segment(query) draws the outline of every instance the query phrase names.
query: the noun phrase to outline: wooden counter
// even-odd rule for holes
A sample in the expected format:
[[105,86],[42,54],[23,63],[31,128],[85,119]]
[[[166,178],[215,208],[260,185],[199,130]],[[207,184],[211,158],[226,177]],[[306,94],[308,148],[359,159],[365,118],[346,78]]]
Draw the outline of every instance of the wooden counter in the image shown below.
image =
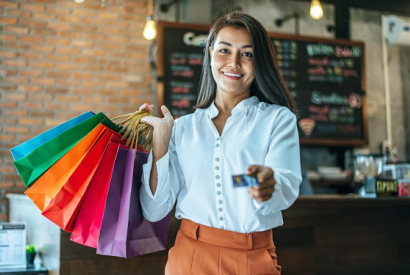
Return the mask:
[[369,274],[373,275],[400,274],[410,274],[410,198],[387,198],[367,199],[356,196],[323,195],[323,196],[300,197],[291,208],[283,212],[285,225],[273,230],[279,262],[284,269],[283,275],[301,274],[306,275],[328,275]]
[[[388,198],[366,199],[355,196],[346,196],[322,196],[300,197],[291,208],[283,212],[285,225],[273,230],[279,263],[283,268],[283,275],[347,275],[351,274],[392,275],[410,274],[410,198]],[[159,275],[163,273],[167,257],[167,251],[155,253],[129,259],[121,259],[96,255],[95,250],[70,242],[68,233],[63,232],[61,239],[61,262],[60,275],[83,274],[111,274],[128,274]],[[179,221],[172,217],[168,241],[168,247],[172,247],[179,225]]]

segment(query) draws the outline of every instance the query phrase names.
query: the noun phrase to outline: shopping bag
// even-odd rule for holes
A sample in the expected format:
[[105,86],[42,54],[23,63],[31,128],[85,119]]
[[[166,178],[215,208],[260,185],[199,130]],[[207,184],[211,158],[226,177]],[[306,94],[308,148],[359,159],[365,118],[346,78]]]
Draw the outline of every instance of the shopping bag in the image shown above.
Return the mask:
[[105,132],[107,128],[103,124],[99,124],[60,159],[43,174],[38,178],[30,188],[25,191],[25,193],[33,202],[43,212],[51,201],[61,189],[63,185],[73,173],[87,153]]
[[126,148],[125,146],[115,142],[110,142],[110,143],[102,158],[100,163],[91,181],[89,188],[84,196],[84,200],[82,204],[76,219],[71,236],[71,241],[91,247],[97,248],[98,240],[105,203],[108,191],[109,185],[117,154],[118,148]]
[[153,223],[146,220],[143,216],[139,198],[139,190],[141,187],[142,165],[146,163],[148,155],[139,151],[135,160],[135,149],[131,150],[119,148],[112,175],[103,215],[97,249],[97,254],[121,257],[127,258],[139,255],[165,250],[170,218],[170,214],[160,221]]
[[97,142],[94,146],[84,158],[71,176],[47,207],[42,214],[51,221],[65,231],[72,232],[73,227],[76,216],[83,200],[83,197],[96,170],[105,151],[110,140],[111,141],[122,142],[118,134],[107,130],[106,132]]
[[37,148],[64,132],[70,129],[79,124],[87,119],[95,115],[91,111],[83,114],[53,128],[25,142],[15,147],[10,150],[14,159],[17,160],[25,156]]
[[57,136],[51,140],[37,148],[27,155],[15,161],[14,163],[25,185],[28,187],[32,185],[34,181],[46,171],[58,160],[82,139],[93,129],[100,123],[101,123],[114,130],[118,130],[118,127],[113,123],[102,113],[98,113],[98,114],[86,120],[74,127]]

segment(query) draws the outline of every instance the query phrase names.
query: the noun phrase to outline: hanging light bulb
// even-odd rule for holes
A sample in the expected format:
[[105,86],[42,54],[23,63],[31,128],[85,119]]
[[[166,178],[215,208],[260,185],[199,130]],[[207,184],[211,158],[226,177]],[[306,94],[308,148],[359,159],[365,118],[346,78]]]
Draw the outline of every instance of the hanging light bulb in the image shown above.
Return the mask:
[[312,0],[311,3],[310,12],[310,16],[314,19],[318,20],[322,18],[323,16],[323,10],[321,4],[319,0]]
[[148,14],[147,19],[143,32],[143,37],[147,40],[151,40],[155,38],[156,36],[156,29],[155,22],[153,19],[153,11],[154,7],[153,0],[149,0],[148,7]]
[[84,0],[73,0],[77,3],[79,3],[79,4],[84,2]]
[[143,33],[143,37],[147,40],[151,40],[155,38],[156,36],[156,30],[155,21],[151,19],[153,18],[150,16],[148,16],[147,19],[147,21],[144,28]]

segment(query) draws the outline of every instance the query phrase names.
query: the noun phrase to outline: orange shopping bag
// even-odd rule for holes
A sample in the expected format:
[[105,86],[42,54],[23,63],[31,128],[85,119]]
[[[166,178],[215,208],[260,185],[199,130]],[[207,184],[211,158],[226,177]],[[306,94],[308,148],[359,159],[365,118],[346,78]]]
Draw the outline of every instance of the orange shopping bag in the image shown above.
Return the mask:
[[65,231],[72,232],[75,219],[77,215],[85,193],[93,176],[110,141],[114,141],[120,143],[124,142],[120,139],[120,135],[109,130],[108,129],[87,154],[61,189],[50,203],[42,214]]
[[39,209],[43,212],[51,201],[69,178],[87,153],[90,150],[100,137],[106,130],[106,126],[99,124],[93,130],[71,149],[37,180],[34,183],[30,188],[25,191],[25,194],[36,204]]

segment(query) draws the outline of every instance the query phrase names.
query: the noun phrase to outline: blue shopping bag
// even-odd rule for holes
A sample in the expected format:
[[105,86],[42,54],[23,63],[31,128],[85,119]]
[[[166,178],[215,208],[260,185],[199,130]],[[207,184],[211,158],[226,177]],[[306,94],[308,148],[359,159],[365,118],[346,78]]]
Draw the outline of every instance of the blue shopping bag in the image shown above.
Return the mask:
[[35,137],[11,149],[12,155],[15,161],[27,155],[34,150],[64,132],[70,129],[91,117],[95,114],[91,112],[87,112],[83,114],[59,125]]

